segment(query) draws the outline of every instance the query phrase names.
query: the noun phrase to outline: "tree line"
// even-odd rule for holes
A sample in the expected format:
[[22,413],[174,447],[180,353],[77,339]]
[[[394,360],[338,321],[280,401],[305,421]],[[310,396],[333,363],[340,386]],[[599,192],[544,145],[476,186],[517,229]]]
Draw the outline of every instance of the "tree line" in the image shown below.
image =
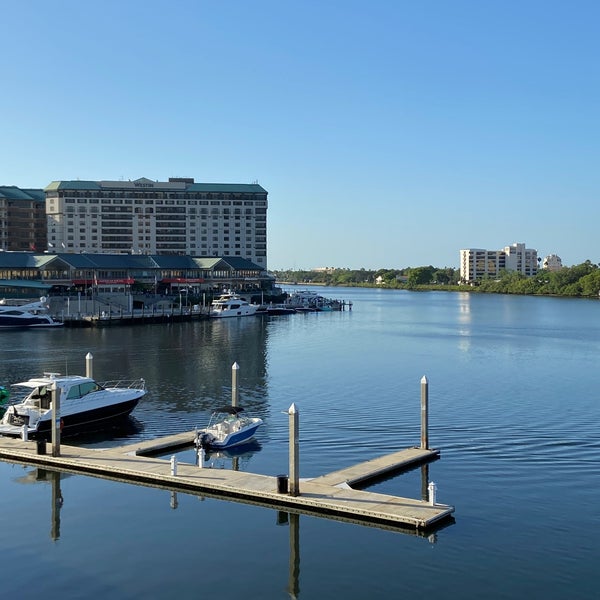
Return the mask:
[[432,266],[409,267],[402,269],[379,269],[375,270],[363,269],[291,270],[282,270],[274,271],[277,281],[290,284],[317,284],[331,286],[370,287],[416,290],[456,290],[477,292],[534,295],[551,295],[577,297],[600,297],[600,265],[587,260],[579,265],[564,267],[557,271],[539,270],[535,276],[529,277],[515,271],[502,271],[495,277],[487,277],[473,285],[461,283],[459,270],[449,267],[439,268]]

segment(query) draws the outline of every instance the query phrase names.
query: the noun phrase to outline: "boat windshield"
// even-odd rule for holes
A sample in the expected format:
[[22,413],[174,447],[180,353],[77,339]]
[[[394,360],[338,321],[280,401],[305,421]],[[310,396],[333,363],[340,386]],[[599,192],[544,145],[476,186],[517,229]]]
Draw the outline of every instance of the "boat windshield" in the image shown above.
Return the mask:
[[92,381],[74,385],[70,388],[66,399],[74,399],[82,397],[92,392],[102,389],[96,382]]

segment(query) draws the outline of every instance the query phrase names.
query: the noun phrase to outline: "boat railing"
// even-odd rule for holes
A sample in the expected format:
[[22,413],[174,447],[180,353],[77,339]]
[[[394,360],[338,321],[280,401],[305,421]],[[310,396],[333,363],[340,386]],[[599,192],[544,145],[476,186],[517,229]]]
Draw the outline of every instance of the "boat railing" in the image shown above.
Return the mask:
[[134,389],[145,389],[145,381],[142,377],[138,379],[132,380],[119,379],[121,380],[112,380],[98,383],[100,386],[105,389],[121,388]]

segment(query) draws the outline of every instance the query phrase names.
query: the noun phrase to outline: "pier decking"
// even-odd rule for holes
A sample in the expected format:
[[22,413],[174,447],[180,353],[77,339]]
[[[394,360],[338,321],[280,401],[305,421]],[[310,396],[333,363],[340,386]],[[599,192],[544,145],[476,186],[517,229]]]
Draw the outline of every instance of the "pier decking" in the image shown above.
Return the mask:
[[226,498],[293,512],[313,514],[384,527],[410,527],[421,531],[448,518],[455,511],[452,506],[352,489],[350,483],[364,482],[367,478],[380,476],[418,462],[428,462],[440,453],[435,450],[408,449],[310,480],[300,480],[300,495],[293,496],[278,492],[278,477],[229,470],[204,468],[188,463],[177,463],[175,475],[169,460],[153,457],[148,454],[190,445],[194,438],[194,431],[115,448],[93,449],[61,445],[60,456],[52,457],[50,444],[46,444],[48,454],[38,454],[38,443],[31,441],[0,437],[0,460],[30,464],[47,468],[156,487],[169,490]]
[[439,450],[431,450],[414,447],[363,462],[313,479],[312,481],[321,484],[336,486],[343,485],[354,486],[364,484],[371,480],[383,477],[402,470],[414,465],[429,461],[439,457]]

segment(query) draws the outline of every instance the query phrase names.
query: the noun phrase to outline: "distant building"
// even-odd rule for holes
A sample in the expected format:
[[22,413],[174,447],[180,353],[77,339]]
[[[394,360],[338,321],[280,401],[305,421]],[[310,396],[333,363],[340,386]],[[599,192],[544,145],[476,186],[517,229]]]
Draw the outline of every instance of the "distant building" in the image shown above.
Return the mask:
[[547,256],[543,259],[542,266],[544,270],[551,271],[557,271],[563,269],[562,261],[560,257],[554,254],[552,254]]
[[460,250],[460,280],[464,283],[472,283],[486,277],[497,278],[502,270],[519,272],[528,277],[535,275],[538,267],[537,250],[527,249],[523,243],[515,243],[500,250],[470,249]]
[[46,251],[47,243],[46,215],[45,206],[45,196],[42,189],[24,189],[13,186],[0,186],[0,249],[7,251]]
[[257,184],[223,184],[195,183],[193,178],[170,178],[168,182],[160,182],[142,178],[132,181],[54,181],[45,188],[48,238],[48,251],[53,252],[84,253],[120,253],[158,255],[166,254],[209,257],[226,256],[244,258],[266,269],[267,255],[267,191]]

